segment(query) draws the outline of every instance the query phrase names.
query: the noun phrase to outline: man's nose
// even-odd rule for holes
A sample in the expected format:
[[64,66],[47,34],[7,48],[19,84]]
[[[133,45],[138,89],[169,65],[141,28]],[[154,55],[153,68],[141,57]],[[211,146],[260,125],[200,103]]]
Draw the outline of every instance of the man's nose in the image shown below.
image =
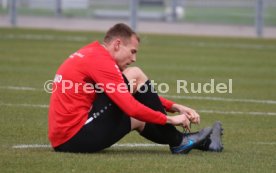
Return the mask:
[[133,61],[131,62],[136,62],[136,55],[133,55],[131,60]]

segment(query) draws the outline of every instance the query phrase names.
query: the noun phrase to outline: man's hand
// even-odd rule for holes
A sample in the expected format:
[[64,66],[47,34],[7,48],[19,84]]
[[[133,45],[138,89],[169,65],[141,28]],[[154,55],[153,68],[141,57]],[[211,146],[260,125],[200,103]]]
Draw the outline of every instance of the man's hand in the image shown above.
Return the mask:
[[179,112],[181,114],[187,115],[186,116],[190,121],[192,123],[199,124],[200,122],[200,115],[194,110],[188,107],[178,104],[173,104],[171,109],[174,111]]
[[167,123],[170,124],[174,125],[175,126],[181,126],[189,131],[190,131],[190,122],[186,115],[184,114],[179,114],[181,115],[171,116],[167,116]]

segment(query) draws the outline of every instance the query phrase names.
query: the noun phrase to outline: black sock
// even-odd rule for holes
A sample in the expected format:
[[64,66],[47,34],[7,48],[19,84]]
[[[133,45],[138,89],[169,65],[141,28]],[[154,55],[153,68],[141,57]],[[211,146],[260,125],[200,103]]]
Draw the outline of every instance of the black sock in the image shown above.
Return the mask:
[[[146,123],[144,130],[140,133],[140,135],[156,143],[163,144],[168,144],[171,146],[177,146],[181,143],[183,134],[177,130],[174,126],[169,124],[163,125],[154,124],[150,123]],[[147,81],[146,81],[144,85],[139,89],[140,91],[141,92],[137,91],[134,96],[138,101],[142,103],[146,106],[156,111],[159,111],[165,114],[166,114],[166,112],[157,94],[154,90],[154,89],[151,85],[149,80]]]

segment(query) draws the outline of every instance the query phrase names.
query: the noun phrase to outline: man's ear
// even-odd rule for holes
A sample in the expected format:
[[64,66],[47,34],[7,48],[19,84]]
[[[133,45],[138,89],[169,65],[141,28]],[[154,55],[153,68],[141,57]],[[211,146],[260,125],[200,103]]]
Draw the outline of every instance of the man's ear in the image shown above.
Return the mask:
[[121,40],[120,39],[116,39],[114,42],[114,48],[117,52],[118,51],[121,43]]

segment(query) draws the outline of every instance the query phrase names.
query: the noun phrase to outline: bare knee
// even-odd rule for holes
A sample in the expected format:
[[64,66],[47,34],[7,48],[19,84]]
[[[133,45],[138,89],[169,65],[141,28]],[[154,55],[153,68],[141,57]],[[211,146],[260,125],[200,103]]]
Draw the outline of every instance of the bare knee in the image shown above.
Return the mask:
[[146,81],[148,79],[144,72],[138,67],[130,67],[126,69],[123,72],[123,73],[127,78],[129,80],[134,79],[142,81]]
[[138,67],[130,67],[126,69],[123,72],[123,73],[126,77],[128,80],[130,84],[131,85],[132,85],[134,93],[136,91],[138,86],[142,86],[140,85],[143,84],[148,80],[148,78],[144,72]]
[[145,122],[143,122],[134,118],[131,118],[131,130],[137,130],[138,132],[142,132],[145,126]]

